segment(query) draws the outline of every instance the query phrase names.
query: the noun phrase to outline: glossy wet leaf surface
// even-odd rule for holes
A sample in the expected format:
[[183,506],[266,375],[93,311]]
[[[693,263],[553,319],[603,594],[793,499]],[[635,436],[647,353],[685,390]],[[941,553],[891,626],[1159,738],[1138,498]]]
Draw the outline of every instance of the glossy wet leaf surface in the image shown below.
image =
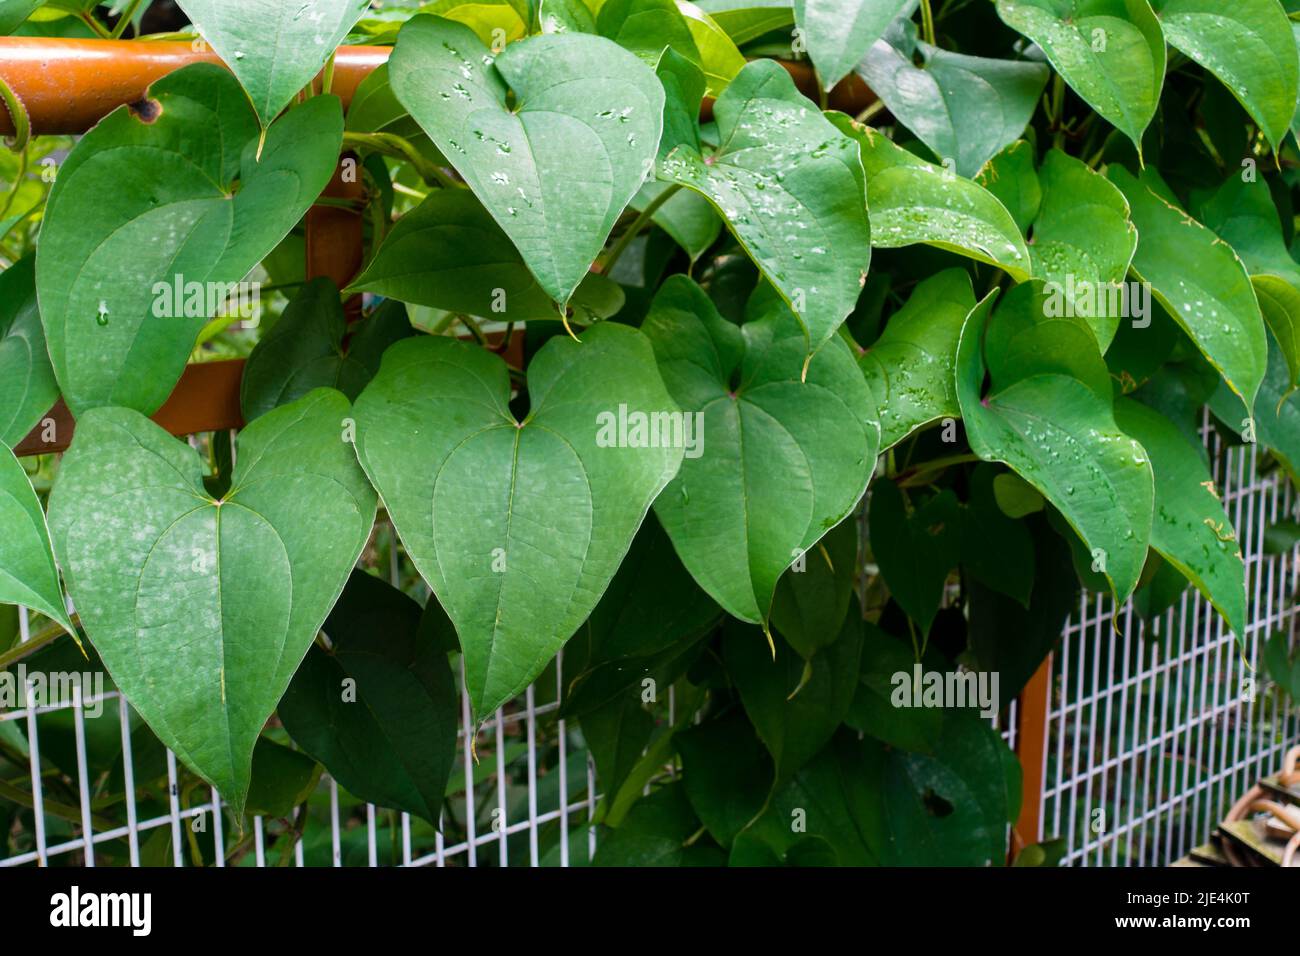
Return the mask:
[[955,386],[955,366],[957,346],[966,317],[977,304],[969,277],[964,270],[952,269],[927,278],[917,285],[904,307],[891,316],[882,336],[857,359],[880,410],[882,450],[892,447],[920,428],[946,417],[961,417]]
[[407,551],[455,624],[465,656],[466,680],[477,717],[483,717],[524,689],[591,613],[623,559],[654,498],[676,473],[683,448],[635,446],[629,431],[621,448],[598,445],[604,412],[617,418],[621,409],[646,414],[677,411],[656,370],[650,344],[634,329],[602,322],[585,332],[580,343],[556,337],[538,352],[527,371],[531,410],[522,423],[509,411],[510,381],[505,362],[483,349],[443,337],[423,337],[398,343],[387,352],[379,374],[356,402],[357,452],[389,511]]
[[[870,235],[864,175],[854,142],[839,132],[796,88],[788,72],[770,61],[754,61],[745,67],[714,105],[720,144],[715,152],[701,152],[697,142],[665,143],[666,154],[659,163],[660,178],[685,185],[708,198],[758,267],[798,315],[813,352],[827,342],[855,306],[870,260]],[[679,104],[680,111],[694,116],[699,100]]]
[[1283,236],[1280,216],[1267,183],[1261,180],[1249,183],[1237,175],[1230,178],[1198,207],[1198,213],[1206,226],[1232,247],[1250,274],[1263,315],[1289,366],[1292,388],[1300,383],[1300,267],[1290,253]]
[[871,199],[872,243],[890,249],[923,242],[1000,267],[1019,282],[1030,275],[1030,255],[1016,222],[997,198],[976,183],[927,162],[901,148],[872,128],[859,126],[842,117],[836,120],[840,128],[850,132],[859,140]]
[[1039,45],[1060,75],[1085,101],[1140,148],[1143,133],[1155,115],[1164,81],[1167,53],[1161,26],[1147,0],[997,0],[997,12],[1004,22]]
[[29,257],[14,264],[0,274],[0,443],[16,446],[54,405],[60,395],[46,347],[35,287],[35,260]]
[[1215,74],[1251,114],[1274,146],[1279,148],[1293,118],[1300,79],[1300,58],[1290,32],[1290,23],[1278,0],[1234,0],[1227,4],[1214,0],[1154,0],[1153,4],[1169,44]]
[[1150,545],[1204,593],[1228,622],[1240,642],[1245,640],[1246,614],[1245,573],[1240,542],[1219,497],[1202,450],[1190,444],[1173,423],[1161,413],[1127,398],[1116,401],[1116,420],[1123,431],[1139,441],[1150,456],[1156,480],[1156,500]]
[[812,358],[805,381],[800,381],[806,355],[802,331],[778,300],[770,312],[738,329],[723,319],[701,289],[683,276],[666,281],[643,325],[670,393],[683,410],[701,416],[704,440],[698,455],[684,458],[679,475],[655,503],[656,512],[695,580],[732,615],[755,624],[767,621],[778,577],[805,551],[842,520],[861,497],[875,464],[880,437],[874,402],[846,344],[836,338]]
[[322,389],[262,417],[242,433],[231,490],[219,501],[206,494],[198,453],[134,411],[96,408],[81,417],[49,506],[52,539],[84,628],[114,680],[161,740],[240,812],[248,792],[253,745],[340,593],[371,532],[377,500],[343,435],[350,405],[339,393]]
[[[984,331],[992,300],[986,299],[968,318],[958,352],[958,392],[970,445],[983,460],[1005,462],[1057,507],[1090,548],[1118,598],[1125,599],[1136,586],[1146,555],[1151,531],[1154,491],[1151,465],[1141,445],[1122,433],[1114,422],[1111,380],[1092,333],[1079,319],[1048,319],[1043,316],[1041,290],[1026,284],[1010,292]],[[992,388],[986,397],[980,393],[986,368],[991,372]]]
[[238,4],[222,0],[177,0],[178,4],[206,40],[240,80],[263,126],[267,126],[321,70],[330,56],[369,6],[368,0],[239,0]]
[[1264,375],[1267,359],[1267,343],[1259,304],[1246,270],[1232,248],[1158,192],[1162,184],[1152,171],[1139,180],[1120,167],[1110,167],[1108,176],[1129,200],[1133,221],[1139,229],[1139,242],[1132,268],[1140,279],[1150,283],[1154,293],[1228,384],[1251,408]]
[[575,33],[539,35],[510,45],[496,56],[465,26],[422,15],[404,25],[388,67],[394,92],[514,243],[546,294],[561,304],[568,301],[601,250],[617,220],[650,173],[662,130],[663,93],[651,70],[634,55],[605,38]]
[[1129,217],[1128,200],[1113,184],[1078,160],[1056,149],[1048,152],[1038,173],[1042,188],[1042,200],[1033,228],[1032,254],[1035,277],[1043,279],[1060,291],[1060,303],[1088,322],[1105,353],[1114,337],[1124,309],[1111,309],[1112,289],[1125,281],[1137,247],[1139,233]]
[[[181,374],[198,335],[210,317],[206,299],[221,299],[273,250],[302,217],[330,179],[341,142],[342,114],[337,98],[317,96],[273,124],[258,160],[258,121],[234,78],[220,67],[197,63],[157,81],[149,94],[162,112],[149,124],[121,106],[83,137],[62,165],[47,208],[37,259],[37,286],[48,348],[64,397],[74,414],[98,406],[120,406],[151,414],[163,404]],[[180,276],[184,302],[163,289],[176,287]],[[194,288],[200,291],[195,308],[188,305]]]

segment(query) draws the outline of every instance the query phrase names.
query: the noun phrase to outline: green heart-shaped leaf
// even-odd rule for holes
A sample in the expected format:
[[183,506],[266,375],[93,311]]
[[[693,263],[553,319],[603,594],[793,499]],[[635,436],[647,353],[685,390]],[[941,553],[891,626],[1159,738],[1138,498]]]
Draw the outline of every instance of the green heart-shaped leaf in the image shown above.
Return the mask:
[[176,0],[185,14],[241,82],[264,128],[287,106],[297,93],[309,84],[370,5],[369,0],[239,0],[238,4],[224,0]]
[[997,0],[997,12],[1004,22],[1042,47],[1053,67],[1084,101],[1123,133],[1141,150],[1142,135],[1156,113],[1165,76],[1167,52],[1160,23],[1147,0]]
[[1289,369],[1293,388],[1300,384],[1300,267],[1291,255],[1283,236],[1281,219],[1268,184],[1263,181],[1247,182],[1240,176],[1232,176],[1211,196],[1200,205],[1197,211],[1203,223],[1234,249],[1250,274],[1263,315],[1281,348]]
[[845,342],[834,338],[808,363],[806,381],[800,381],[806,358],[803,335],[793,316],[780,304],[765,317],[738,328],[721,317],[705,293],[687,277],[676,276],[664,283],[643,326],[669,390],[682,409],[696,416],[696,431],[707,441],[683,461],[679,475],[654,505],[683,562],[699,584],[734,617],[765,626],[780,574],[848,514],[864,493],[879,448],[879,428],[872,396]]
[[909,13],[916,8],[916,0],[794,0],[795,17],[810,58],[815,66],[824,89],[829,91],[857,65],[869,49],[885,32],[895,18]]
[[394,93],[512,239],[547,296],[566,304],[604,245],[616,221],[646,179],[659,144],[662,127],[663,93],[651,70],[630,53],[604,38],[579,34],[545,34],[515,43],[496,56],[466,27],[439,18],[419,16],[403,26],[388,68]]
[[943,418],[961,416],[955,386],[956,349],[966,318],[977,303],[969,276],[964,269],[950,269],[925,279],[916,286],[906,304],[890,318],[882,336],[857,359],[880,409],[882,451],[893,447],[917,429]]
[[1257,122],[1275,149],[1279,149],[1293,119],[1300,85],[1300,59],[1285,10],[1277,0],[1232,0],[1228,4],[1217,0],[1154,0],[1153,4],[1169,44],[1197,62],[1219,78]]
[[84,628],[114,680],[159,738],[241,812],[248,791],[253,746],[340,592],[369,535],[377,501],[345,439],[350,405],[340,393],[322,389],[263,416],[242,433],[230,491],[219,501],[205,492],[201,460],[194,450],[136,412],[115,408],[93,409],[80,417],[72,448],[64,457],[49,508],[52,538]]
[[[443,189],[434,192],[416,208],[402,217],[349,291],[375,293],[418,305],[502,321],[559,320],[558,307],[530,272],[513,243],[479,201],[465,190]],[[624,301],[622,290],[611,280],[593,273],[585,276],[569,303],[577,319],[585,324],[617,313]]]
[[290,112],[270,129],[259,161],[257,121],[231,74],[213,64],[195,64],[159,80],[150,90],[151,122],[122,106],[83,137],[63,164],[48,203],[37,258],[37,286],[49,353],[66,401],[76,415],[94,406],[125,406],[149,415],[161,406],[180,377],[198,334],[211,317],[208,299],[222,300],[294,227],[327,184],[335,166],[342,135],[342,113],[336,97],[316,97]]
[[354,570],[340,599],[323,626],[329,649],[312,645],[278,707],[278,715],[294,742],[323,763],[331,775],[352,794],[369,802],[406,811],[437,826],[456,750],[460,708],[457,688],[444,650],[420,638],[421,608],[399,590],[363,570]]
[[649,344],[641,334],[625,326],[601,322],[583,333],[581,342],[555,338],[538,352],[529,369],[530,413],[519,423],[509,409],[511,384],[505,362],[486,350],[444,337],[424,337],[398,343],[387,352],[378,375],[357,400],[358,456],[381,495],[411,557],[456,626],[465,656],[466,682],[477,715],[486,715],[524,689],[589,615],[612,579],[652,501],[677,471],[683,452],[658,426],[679,416],[655,368]]
[[1035,277],[1046,280],[1069,308],[1092,328],[1104,353],[1116,334],[1121,315],[1109,313],[1105,288],[1125,281],[1137,247],[1139,233],[1130,219],[1128,200],[1113,184],[1080,161],[1055,148],[1048,153],[1039,172],[1043,198],[1033,228],[1032,260]]
[[241,405],[245,422],[250,422],[274,408],[296,400],[318,387],[335,388],[353,400],[378,371],[383,352],[394,342],[414,334],[404,307],[398,302],[386,302],[372,314],[349,329],[337,286],[328,278],[314,279],[297,292],[273,327],[261,337],[247,360],[241,384]]
[[[983,460],[1005,462],[1053,503],[1091,549],[1096,569],[1105,573],[1118,599],[1125,599],[1136,587],[1147,553],[1152,524],[1154,489],[1151,465],[1141,445],[1122,433],[1114,423],[1112,383],[1092,332],[1080,319],[1046,318],[1041,285],[1026,283],[1011,290],[984,332],[993,297],[988,297],[969,315],[958,350],[957,390],[971,447]],[[981,396],[986,359],[993,386],[987,396]]]
[[[870,261],[870,228],[862,166],[853,140],[841,135],[797,89],[788,72],[770,60],[749,62],[714,104],[720,144],[716,152],[702,153],[693,130],[680,142],[670,143],[666,134],[659,177],[687,186],[705,196],[720,212],[733,234],[806,328],[810,351],[816,351],[832,337],[856,304]],[[669,111],[691,117],[698,115],[699,101],[670,98]],[[665,56],[661,75],[671,61]],[[679,127],[669,122],[670,134]]]
[[[985,58],[954,53],[916,40],[914,26],[908,21],[873,44],[856,70],[902,124],[912,131],[938,158],[951,159],[957,174],[967,177],[975,176],[992,157],[1023,135],[1051,73],[1043,63]],[[918,52],[922,60],[919,66],[913,61]]]
[[1116,422],[1125,433],[1138,440],[1149,454],[1156,481],[1156,507],[1150,545],[1192,582],[1224,617],[1244,647],[1246,631],[1245,570],[1239,541],[1219,498],[1202,448],[1191,445],[1174,424],[1159,412],[1130,399],[1118,399],[1115,408]]
[[834,123],[859,141],[871,199],[871,221],[872,243],[881,248],[897,248],[921,242],[1000,267],[1019,282],[1030,277],[1030,255],[1020,231],[1008,211],[995,196],[976,183],[927,162],[901,148],[875,130],[855,123],[843,114],[833,114]]
[[52,551],[45,515],[24,469],[7,446],[0,442],[0,526],[6,530],[0,541],[0,603],[21,605],[36,610],[62,625],[70,633],[75,633],[68,619]]
[[1245,402],[1250,412],[1267,366],[1267,343],[1259,303],[1244,265],[1230,246],[1170,201],[1167,188],[1153,170],[1147,170],[1140,181],[1121,167],[1111,166],[1106,173],[1129,201],[1133,221],[1139,229],[1139,243],[1131,269],[1143,280],[1150,283],[1156,296],[1230,386]]
[[48,356],[35,287],[35,259],[30,257],[18,262],[0,274],[0,443],[16,446],[55,404],[59,395],[58,385]]

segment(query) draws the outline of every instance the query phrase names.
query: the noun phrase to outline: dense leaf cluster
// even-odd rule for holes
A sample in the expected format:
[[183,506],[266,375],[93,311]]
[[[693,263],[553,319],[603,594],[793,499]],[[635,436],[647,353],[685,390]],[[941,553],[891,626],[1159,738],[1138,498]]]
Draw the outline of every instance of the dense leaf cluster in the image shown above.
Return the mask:
[[[1300,466],[1300,266],[1294,255],[1300,29],[1283,0],[539,0],[370,4],[363,0],[179,0],[196,31],[227,64],[184,67],[76,140],[22,139],[0,165],[11,180],[0,222],[0,601],[27,606],[78,638],[143,720],[134,733],[172,751],[236,810],[287,816],[312,793],[322,764],[354,796],[471,834],[496,818],[449,813],[448,779],[477,772],[458,736],[457,668],[478,726],[564,659],[543,776],[590,752],[598,774],[601,863],[998,863],[1020,799],[1019,769],[987,713],[897,693],[900,676],[996,676],[996,707],[1014,698],[1051,648],[1083,585],[1156,618],[1194,585],[1240,639],[1247,626],[1246,568],[1199,435],[1206,405],[1227,441],[1259,442],[1293,479]],[[243,432],[184,443],[151,421],[191,362],[244,356]],[[365,217],[365,264],[348,289],[302,272],[303,217],[323,202]],[[0,32],[120,36],[137,28],[86,3],[0,0]],[[70,451],[26,469],[11,453],[61,396],[78,420]],[[331,91],[334,49],[358,41],[394,47],[344,105]],[[251,323],[204,298],[254,281],[266,290]],[[1273,644],[1269,673],[1295,691],[1285,643]],[[370,573],[391,543],[395,578],[426,606]],[[360,201],[321,199],[335,176],[362,185]],[[120,755],[102,767],[106,801],[123,788]],[[23,741],[0,735],[0,760],[21,761]]]

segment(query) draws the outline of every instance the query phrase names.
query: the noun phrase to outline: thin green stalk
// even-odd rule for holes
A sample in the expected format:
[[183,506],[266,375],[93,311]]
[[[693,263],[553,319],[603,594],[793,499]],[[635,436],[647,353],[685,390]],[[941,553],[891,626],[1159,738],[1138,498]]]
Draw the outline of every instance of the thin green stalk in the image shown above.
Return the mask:
[[25,151],[30,139],[30,120],[28,112],[25,106],[1,76],[0,79],[0,99],[3,103],[11,118],[16,134],[10,138],[10,148],[15,151]]
[[475,320],[469,316],[461,313],[458,318],[461,323],[471,334],[479,345],[486,347],[488,343],[486,337],[481,328]]
[[322,94],[330,94],[332,89],[332,84],[334,79],[336,58],[336,52],[330,55],[326,63],[323,74],[322,85]]
[[88,11],[84,11],[78,15],[80,20],[84,23],[102,39],[114,39],[109,30]]
[[143,0],[133,0],[130,6],[121,15],[117,24],[113,29],[111,35],[112,39],[120,39],[124,34],[127,27],[131,25],[137,12],[142,4]]
[[[81,809],[46,798],[42,802],[43,811],[50,815],[78,825],[82,823]],[[0,797],[28,809],[36,809],[31,794],[5,781],[0,781]],[[116,822],[92,813],[91,821],[96,830],[105,830],[115,828]]]
[[886,106],[883,100],[877,99],[869,105],[861,112],[856,116],[855,121],[860,124],[867,124],[876,116],[885,111]]
[[389,133],[367,133],[345,132],[343,139],[343,149],[367,149],[409,162],[426,183],[444,188],[465,188],[458,182],[437,166],[427,159],[405,138]]
[[1052,122],[1055,131],[1054,138],[1054,144],[1057,149],[1063,148],[1066,133],[1064,117],[1065,85],[1063,77],[1058,73],[1054,75],[1053,86]]
[[601,271],[605,276],[609,274],[640,231],[648,225],[657,211],[682,187],[678,184],[672,184],[665,189],[651,202],[646,206],[629,227],[620,237],[601,264]]
[[900,480],[900,487],[911,487],[928,483],[924,479],[957,465],[975,463],[981,460],[976,454],[963,454],[925,462],[907,469],[897,476]]
[[932,46],[937,45],[934,17],[932,10],[931,0],[921,0],[922,24],[923,38],[925,42]]
[[[43,647],[52,643],[67,632],[60,624],[54,624],[32,636],[28,641],[14,646],[8,651],[0,655],[0,670],[5,669],[22,660]],[[75,614],[72,620],[75,626],[78,619]]]

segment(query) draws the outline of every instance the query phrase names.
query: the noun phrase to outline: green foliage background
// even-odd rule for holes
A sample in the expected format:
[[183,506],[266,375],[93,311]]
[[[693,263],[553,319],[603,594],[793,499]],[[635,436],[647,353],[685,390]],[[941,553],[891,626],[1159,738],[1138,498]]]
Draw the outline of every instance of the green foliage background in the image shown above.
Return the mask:
[[[189,832],[185,850],[195,862],[250,862],[244,814],[268,815],[272,853],[323,862],[328,848],[304,826],[324,813],[322,769],[340,783],[351,819],[377,803],[394,848],[400,811],[423,848],[520,819],[521,780],[486,781],[528,743],[493,723],[470,750],[457,736],[461,673],[476,729],[533,684],[542,801],[552,807],[587,796],[600,850],[571,835],[571,858],[603,865],[1000,865],[1020,805],[1020,769],[995,725],[969,708],[899,708],[891,699],[898,672],[996,672],[1005,706],[1049,653],[1083,587],[1157,617],[1195,586],[1241,641],[1249,624],[1245,567],[1197,430],[1207,404],[1225,441],[1258,443],[1292,481],[1300,464],[1300,266],[1295,257],[1299,4],[1240,0],[1219,11],[1198,0],[492,0],[403,3],[180,0],[192,28],[230,66],[190,65],[153,85],[151,116],[122,106],[80,138],[30,136],[21,99],[3,89],[18,134],[0,160],[0,527],[0,600],[40,614],[36,640],[20,648],[12,618],[0,618],[0,664],[103,672],[132,705],[98,720],[91,751],[97,829],[119,825],[126,795],[121,739],[131,737],[140,812],[165,812],[166,747],[181,757],[183,807],[214,787],[229,805],[231,844]],[[338,167],[364,185],[365,263],[349,290],[303,272],[303,218]],[[244,357],[244,431],[178,442],[150,421],[189,363]],[[140,39],[152,4],[0,1],[0,34]],[[265,293],[251,322],[201,309],[160,315],[157,288],[177,277],[220,287],[256,280]],[[1,828],[15,852],[28,840],[27,742],[15,722],[0,723]],[[40,731],[55,831],[80,822],[66,728],[51,714]],[[597,423],[629,411],[700,426],[701,448],[640,440],[600,441]],[[61,395],[81,422],[67,455],[18,460],[11,453]],[[344,109],[330,91],[337,45],[394,45]],[[1297,692],[1285,641],[1272,641],[1265,665],[1280,694]],[[143,847],[146,863],[171,856],[162,829]],[[543,862],[557,859],[557,825],[541,835]],[[1294,547],[1294,527],[1272,529],[1271,546]],[[478,806],[450,799],[476,782]],[[360,320],[343,304],[365,294]]]

